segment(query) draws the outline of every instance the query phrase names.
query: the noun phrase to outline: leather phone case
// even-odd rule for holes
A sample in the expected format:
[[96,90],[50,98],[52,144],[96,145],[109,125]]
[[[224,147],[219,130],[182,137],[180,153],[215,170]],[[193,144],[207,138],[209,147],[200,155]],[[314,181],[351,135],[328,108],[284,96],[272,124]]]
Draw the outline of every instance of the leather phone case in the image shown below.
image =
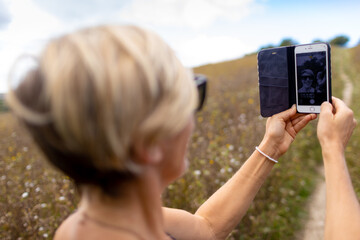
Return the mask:
[[[261,50],[258,54],[258,78],[259,84],[260,106],[260,112],[262,117],[268,117],[288,109],[294,104],[296,104],[295,67],[295,54],[294,52],[295,46],[288,46],[286,47],[281,47]],[[331,102],[331,73],[330,50],[330,46],[327,42],[328,48],[328,67],[327,69],[329,78],[328,87],[329,94]]]

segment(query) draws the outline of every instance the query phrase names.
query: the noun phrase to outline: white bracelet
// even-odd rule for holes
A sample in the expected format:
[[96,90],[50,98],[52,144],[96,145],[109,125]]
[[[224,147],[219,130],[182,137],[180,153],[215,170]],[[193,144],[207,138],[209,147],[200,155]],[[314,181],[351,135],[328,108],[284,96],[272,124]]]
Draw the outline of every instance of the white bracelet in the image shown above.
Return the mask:
[[256,146],[255,149],[264,156],[270,160],[276,163],[278,163],[278,161],[272,158],[263,152],[257,147],[259,146]]

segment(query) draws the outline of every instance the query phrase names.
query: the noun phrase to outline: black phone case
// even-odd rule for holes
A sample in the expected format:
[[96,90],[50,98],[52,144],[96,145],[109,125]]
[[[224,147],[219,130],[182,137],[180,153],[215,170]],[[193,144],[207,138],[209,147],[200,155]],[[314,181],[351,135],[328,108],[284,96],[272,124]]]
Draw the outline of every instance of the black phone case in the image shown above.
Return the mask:
[[[260,108],[261,116],[268,117],[288,109],[294,104],[296,104],[295,67],[295,54],[294,52],[295,46],[289,46],[285,47],[274,48],[261,50],[258,54],[258,70],[259,84]],[[331,55],[330,46],[327,42],[328,48],[328,72],[329,79],[328,89],[331,102]]]

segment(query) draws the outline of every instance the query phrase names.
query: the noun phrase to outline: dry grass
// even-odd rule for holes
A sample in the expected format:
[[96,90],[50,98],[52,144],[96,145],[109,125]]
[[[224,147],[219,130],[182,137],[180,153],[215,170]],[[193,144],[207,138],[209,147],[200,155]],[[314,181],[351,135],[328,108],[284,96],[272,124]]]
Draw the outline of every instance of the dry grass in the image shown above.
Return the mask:
[[360,45],[356,47],[351,49],[346,50],[349,57],[346,65],[345,71],[351,80],[353,84],[353,89],[354,89],[351,108],[353,109],[358,125],[355,130],[346,150],[346,156],[349,168],[350,173],[352,178],[354,187],[358,197],[360,198],[360,161],[359,163],[360,155],[360,129],[359,125],[360,121],[360,103],[357,101],[360,97]]
[[[165,206],[179,207],[193,212],[238,169],[261,141],[265,128],[265,119],[259,117],[259,103],[257,77],[256,56],[251,55],[242,59],[199,67],[194,71],[208,75],[210,81],[208,98],[204,110],[196,115],[197,125],[190,147],[191,164],[187,174],[169,186],[163,196]],[[61,221],[75,209],[78,197],[70,180],[47,165],[24,132],[15,124],[13,118],[8,114],[0,116],[0,188],[2,193],[0,199],[0,239],[31,239],[50,238]],[[245,240],[252,239],[294,239],[294,234],[301,229],[301,224],[306,215],[306,202],[313,189],[317,179],[316,169],[321,163],[321,154],[316,135],[316,121],[305,128],[299,135],[288,153],[281,159],[258,194],[248,213],[229,238]],[[356,148],[359,137],[355,137],[347,150],[350,159],[352,175],[356,175],[355,186],[359,194],[360,190],[359,164],[355,161],[359,158]],[[338,71],[334,61],[333,66],[335,96],[339,93],[342,87],[341,83],[335,80]],[[343,49],[334,49],[333,56],[341,56]],[[360,69],[359,58],[355,65]],[[354,54],[355,60],[360,54]],[[360,51],[358,47],[355,51]]]
[[0,187],[1,191],[0,202],[0,239],[32,239],[51,238],[55,230],[63,219],[73,211],[76,205],[77,197],[72,182],[66,177],[49,167],[39,152],[28,137],[24,130],[20,128],[12,116],[8,113],[0,115]]

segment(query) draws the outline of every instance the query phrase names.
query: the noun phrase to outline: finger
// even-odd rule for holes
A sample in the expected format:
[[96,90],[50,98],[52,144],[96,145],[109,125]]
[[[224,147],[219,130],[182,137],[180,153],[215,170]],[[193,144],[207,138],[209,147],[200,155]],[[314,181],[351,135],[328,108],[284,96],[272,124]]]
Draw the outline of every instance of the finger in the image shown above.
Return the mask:
[[291,117],[291,119],[292,121],[302,116],[304,116],[308,114],[300,113],[296,113],[295,115]]
[[321,105],[320,116],[326,114],[330,114],[328,113],[332,114],[333,110],[333,106],[328,102],[323,102]]
[[293,127],[296,133],[297,133],[307,125],[310,121],[315,119],[316,118],[316,114],[310,114],[308,115],[307,115],[301,118],[297,123],[293,125]]
[[294,119],[293,117],[291,121],[292,125],[295,125],[303,119],[306,115],[304,114],[299,114],[295,115]]
[[296,105],[294,104],[291,108],[283,112],[277,114],[274,116],[281,118],[285,121],[289,120],[292,117],[296,114]]
[[317,119],[318,115],[316,114],[310,114],[311,116],[312,121],[313,120]]
[[333,97],[332,98],[332,103],[334,107],[336,112],[342,111],[343,110],[347,108],[348,108],[346,104],[341,100],[339,98]]
[[317,114],[302,114],[298,113],[292,118],[291,119],[291,123],[294,125],[301,121],[304,117],[310,117],[311,120],[313,120],[317,118]]

